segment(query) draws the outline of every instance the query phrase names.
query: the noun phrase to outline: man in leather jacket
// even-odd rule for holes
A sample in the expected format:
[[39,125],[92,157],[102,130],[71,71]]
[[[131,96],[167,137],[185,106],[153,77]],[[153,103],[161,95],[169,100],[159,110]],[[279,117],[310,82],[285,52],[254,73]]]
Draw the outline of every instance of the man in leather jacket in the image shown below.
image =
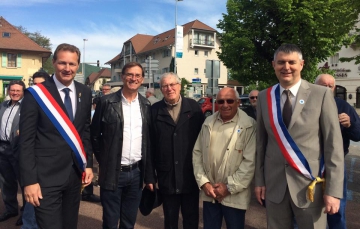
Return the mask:
[[141,85],[144,79],[144,72],[142,67],[139,63],[131,62],[125,65],[122,70],[122,74],[123,88],[115,93],[103,96],[97,104],[96,109],[91,126],[91,138],[94,149],[94,153],[100,168],[99,180],[101,201],[103,208],[103,228],[134,228],[142,191],[143,181],[147,182],[147,177],[150,171],[152,171],[151,165],[149,145],[150,103],[148,100],[138,93],[138,89]]

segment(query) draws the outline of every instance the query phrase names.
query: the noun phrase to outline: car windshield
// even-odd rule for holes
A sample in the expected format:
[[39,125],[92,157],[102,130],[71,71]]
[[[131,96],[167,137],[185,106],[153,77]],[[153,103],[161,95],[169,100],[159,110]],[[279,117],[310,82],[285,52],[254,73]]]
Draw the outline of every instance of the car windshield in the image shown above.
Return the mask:
[[198,103],[201,105],[202,104],[207,100],[204,98],[202,98],[198,100]]

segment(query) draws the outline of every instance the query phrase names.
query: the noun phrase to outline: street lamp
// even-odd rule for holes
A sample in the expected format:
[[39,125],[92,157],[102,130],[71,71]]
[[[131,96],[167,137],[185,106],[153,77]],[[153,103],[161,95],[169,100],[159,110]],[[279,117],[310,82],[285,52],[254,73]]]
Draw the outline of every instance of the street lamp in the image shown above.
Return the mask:
[[177,45],[176,47],[177,43],[177,2],[180,1],[184,1],[182,0],[175,0],[175,45],[174,45],[175,47],[174,52],[175,50],[174,57],[174,73],[177,73],[177,68],[176,53],[177,50],[176,49]]
[[83,61],[82,65],[83,79],[84,84],[85,82],[85,42],[89,40],[87,39],[83,39],[84,43],[83,48]]

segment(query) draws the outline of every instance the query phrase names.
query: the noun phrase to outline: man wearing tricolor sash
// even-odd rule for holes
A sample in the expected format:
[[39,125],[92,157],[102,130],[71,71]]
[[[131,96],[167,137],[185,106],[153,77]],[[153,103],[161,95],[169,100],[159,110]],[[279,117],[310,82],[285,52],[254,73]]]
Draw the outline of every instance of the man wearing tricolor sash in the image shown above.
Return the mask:
[[53,58],[53,65],[56,73],[49,79],[28,89],[25,93],[20,121],[20,173],[26,201],[35,206],[36,220],[39,228],[46,229],[76,229],[77,225],[81,186],[89,185],[93,177],[92,168],[92,147],[90,141],[90,128],[91,94],[90,89],[74,80],[80,61],[80,52],[77,47],[67,44],[61,44],[56,49]]
[[255,179],[255,192],[257,199],[260,204],[266,203],[268,228],[277,229],[284,229],[293,228],[295,218],[299,228],[304,229],[326,228],[326,213],[331,214],[338,212],[340,200],[343,194],[342,187],[344,176],[344,159],[342,145],[342,139],[335,104],[332,93],[329,89],[311,84],[301,78],[301,71],[304,65],[301,50],[294,44],[284,44],[276,50],[272,64],[279,83],[259,93],[257,105],[257,149]]

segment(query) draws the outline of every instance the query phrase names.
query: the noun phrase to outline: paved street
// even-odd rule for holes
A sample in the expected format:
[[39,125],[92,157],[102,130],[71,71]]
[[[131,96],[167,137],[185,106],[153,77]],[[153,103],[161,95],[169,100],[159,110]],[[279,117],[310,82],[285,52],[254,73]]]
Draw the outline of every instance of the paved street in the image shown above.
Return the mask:
[[[358,211],[360,208],[360,143],[352,143],[350,147],[350,152],[346,159],[348,186],[347,218],[347,223],[348,229],[356,229],[360,228],[360,222],[358,219],[359,215]],[[85,202],[81,202],[78,229],[97,229],[101,228],[102,209],[100,204],[97,204]],[[265,209],[256,202],[253,197],[249,211],[246,214],[246,229],[266,229],[266,218]],[[162,208],[160,207],[152,212],[149,216],[145,217],[139,213],[135,228],[140,229],[159,229],[163,228],[163,217]],[[14,225],[17,217],[15,217],[5,222],[0,222],[0,229],[14,229],[21,228]],[[3,203],[0,199],[0,212],[2,213],[4,209]],[[95,194],[99,195],[99,188],[95,186]],[[202,223],[202,216],[201,219],[199,228],[203,228]],[[21,197],[19,193],[18,197],[20,201]],[[200,209],[200,216],[202,215],[201,208]],[[181,223],[179,228],[182,228]],[[227,227],[223,226],[224,229]]]

